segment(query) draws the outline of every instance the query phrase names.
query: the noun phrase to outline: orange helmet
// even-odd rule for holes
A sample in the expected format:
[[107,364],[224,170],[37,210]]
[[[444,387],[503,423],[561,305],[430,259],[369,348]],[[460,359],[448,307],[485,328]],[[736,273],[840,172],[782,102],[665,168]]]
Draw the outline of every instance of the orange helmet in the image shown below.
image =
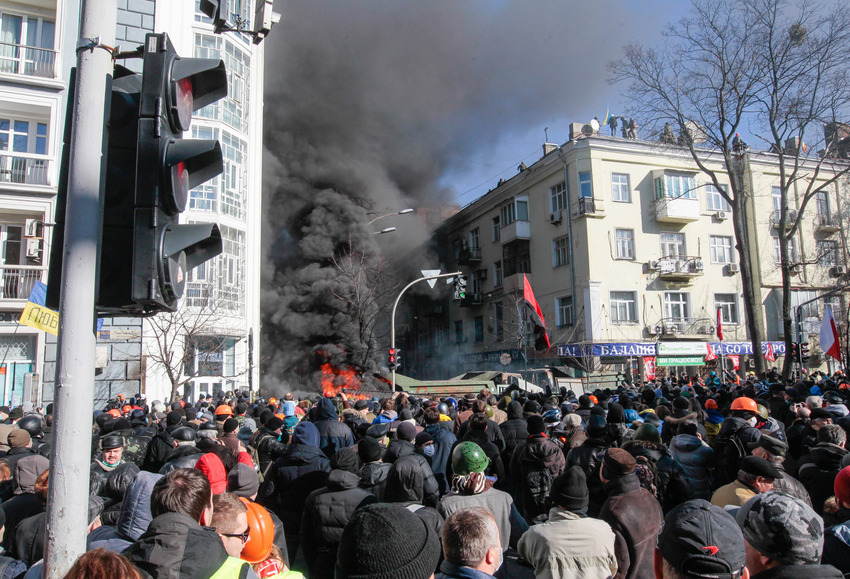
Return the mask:
[[122,407],[121,412],[124,414],[129,414],[133,409],[131,405],[127,404]]
[[753,413],[758,414],[758,406],[756,402],[752,399],[748,397],[738,397],[731,403],[730,409],[734,411],[748,411]]
[[225,415],[232,416],[233,412],[231,406],[224,404],[217,406],[214,413],[217,416],[221,415]]
[[275,397],[270,397],[268,400],[268,404],[273,406],[277,406],[278,404],[278,399]]
[[253,564],[263,561],[268,557],[272,549],[275,529],[273,521],[268,511],[262,506],[241,496],[240,499],[247,507],[247,516],[249,537],[241,553],[241,558]]
[[594,395],[589,395],[588,397],[591,402],[595,405],[598,405],[598,398]]
[[704,406],[706,410],[714,410],[718,409],[717,401],[713,399],[709,399],[705,402]]
[[121,416],[121,411],[117,409],[114,408],[107,411],[108,412],[106,413],[115,418],[120,418]]

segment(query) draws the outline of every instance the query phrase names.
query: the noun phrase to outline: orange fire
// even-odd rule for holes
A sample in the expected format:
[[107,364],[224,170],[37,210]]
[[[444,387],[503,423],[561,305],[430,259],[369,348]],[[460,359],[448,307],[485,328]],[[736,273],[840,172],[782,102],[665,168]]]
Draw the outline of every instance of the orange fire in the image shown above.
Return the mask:
[[361,385],[361,381],[355,370],[348,368],[337,368],[328,362],[324,362],[320,367],[321,375],[321,384],[323,396],[328,397],[334,397],[342,395],[350,399],[366,399],[369,397],[359,392]]

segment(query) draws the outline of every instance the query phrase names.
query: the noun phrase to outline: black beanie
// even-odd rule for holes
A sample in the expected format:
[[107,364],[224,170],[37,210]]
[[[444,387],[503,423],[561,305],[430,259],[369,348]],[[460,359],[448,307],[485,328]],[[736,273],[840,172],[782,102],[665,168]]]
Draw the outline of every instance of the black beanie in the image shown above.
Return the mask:
[[231,433],[236,431],[239,427],[239,423],[237,419],[233,418],[228,418],[223,425],[223,433]]
[[175,426],[181,423],[183,417],[182,414],[176,411],[172,410],[167,414],[166,423],[167,426]]
[[[407,509],[396,504],[378,503],[358,508],[344,529],[338,549],[335,579],[423,579],[431,576],[436,569],[441,555],[441,546],[436,530],[421,517]],[[388,557],[389,552],[394,556]]]
[[572,512],[585,512],[589,503],[589,494],[585,475],[583,470],[577,464],[564,471],[562,475],[556,478],[553,482],[550,494],[550,499],[552,503]]
[[265,423],[265,427],[270,431],[274,431],[282,427],[284,423],[281,419],[275,416],[271,416]]
[[539,415],[535,414],[528,417],[527,422],[527,427],[529,435],[536,435],[545,432],[545,423],[543,417]]
[[358,442],[358,454],[360,458],[364,463],[373,462],[381,459],[384,452],[384,448],[376,439],[369,437],[365,437]]

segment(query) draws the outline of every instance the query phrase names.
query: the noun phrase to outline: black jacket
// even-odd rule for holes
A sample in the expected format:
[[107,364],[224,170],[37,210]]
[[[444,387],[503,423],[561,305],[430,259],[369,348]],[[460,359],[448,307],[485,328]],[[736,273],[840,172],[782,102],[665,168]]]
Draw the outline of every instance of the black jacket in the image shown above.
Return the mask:
[[850,576],[850,520],[829,528],[825,531],[822,558],[822,563],[833,565],[848,576]]
[[11,552],[14,548],[17,527],[20,522],[45,510],[45,506],[41,498],[37,495],[33,493],[24,493],[16,495],[2,504],[2,507],[5,513],[5,531],[3,537],[3,546],[5,550]]
[[380,462],[372,462],[362,465],[360,471],[360,481],[359,486],[365,490],[375,495],[379,501],[383,500],[388,475],[393,465],[388,463]]
[[809,453],[800,460],[798,475],[800,481],[810,493],[813,508],[819,515],[823,514],[824,502],[830,497],[834,495],[834,479],[841,468],[840,464],[847,452],[845,449],[830,443],[821,442],[814,446]]
[[782,565],[751,576],[751,579],[799,579],[803,577],[807,579],[842,579],[844,577],[840,571],[831,565]]
[[305,504],[300,528],[301,540],[311,579],[333,578],[336,553],[344,528],[357,508],[377,501],[374,495],[359,487],[360,479],[358,475],[344,470],[334,469],[329,474],[326,487],[316,490],[308,496]]
[[258,465],[261,473],[267,473],[270,466],[279,458],[286,454],[287,449],[287,445],[282,443],[278,439],[279,435],[263,427],[259,429],[253,439],[253,445],[256,450],[259,464]]
[[567,455],[566,467],[577,465],[581,467],[585,474],[589,493],[588,515],[594,517],[598,515],[606,497],[603,484],[599,476],[600,465],[608,447],[607,441],[602,438],[588,438],[581,446],[571,449]]
[[508,420],[499,425],[505,444],[503,455],[503,463],[509,464],[510,460],[517,445],[524,442],[528,438],[527,422],[523,415],[523,411],[521,403],[514,401],[509,404],[507,410]]
[[[504,434],[498,423],[490,419],[487,419],[486,433],[488,440],[494,444],[498,448],[500,452],[506,450],[506,442]],[[469,420],[467,420],[459,427],[457,435],[459,439],[463,439],[469,431]]]
[[162,430],[150,441],[147,447],[144,460],[142,464],[142,469],[154,473],[158,473],[168,459],[169,456],[174,449],[173,439],[168,431]]
[[193,468],[204,453],[194,445],[183,445],[172,449],[166,461],[159,471],[160,474],[166,474],[178,468]]
[[548,511],[548,497],[554,479],[561,475],[565,469],[566,461],[561,444],[544,435],[530,435],[525,443],[517,447],[511,460],[510,469],[517,508],[527,521],[531,521],[536,517]]
[[123,553],[142,573],[143,577],[157,579],[208,579],[225,561],[227,554],[220,539],[213,529],[204,527],[187,515],[180,513],[165,513],[153,519],[145,533]]
[[452,450],[457,439],[450,426],[451,422],[442,422],[426,426],[425,431],[432,436],[435,448],[434,454],[431,458],[431,469],[437,481],[440,494],[444,494],[448,491],[449,485],[447,474],[450,464]]
[[641,440],[631,440],[622,447],[636,458],[644,457],[653,463],[656,476],[655,482],[657,491],[656,497],[660,502],[665,513],[688,499],[689,490],[684,469],[672,456],[665,444]]
[[345,423],[339,422],[336,408],[333,402],[330,398],[322,398],[319,402],[315,411],[315,419],[314,423],[319,432],[320,438],[319,446],[328,457],[332,457],[337,451],[355,445],[355,440],[352,431]]
[[715,485],[720,486],[736,480],[740,459],[748,455],[750,443],[757,442],[761,436],[761,431],[749,425],[747,421],[735,416],[730,416],[724,420],[720,431],[714,441],[714,445],[718,467],[716,471]]

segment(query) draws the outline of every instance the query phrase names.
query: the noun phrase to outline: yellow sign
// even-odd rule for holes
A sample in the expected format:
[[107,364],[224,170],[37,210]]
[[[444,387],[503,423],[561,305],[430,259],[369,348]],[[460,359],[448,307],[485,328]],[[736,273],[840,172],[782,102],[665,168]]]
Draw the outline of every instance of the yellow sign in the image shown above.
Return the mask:
[[59,316],[58,312],[31,302],[27,302],[22,312],[19,323],[25,325],[50,333],[58,336]]

